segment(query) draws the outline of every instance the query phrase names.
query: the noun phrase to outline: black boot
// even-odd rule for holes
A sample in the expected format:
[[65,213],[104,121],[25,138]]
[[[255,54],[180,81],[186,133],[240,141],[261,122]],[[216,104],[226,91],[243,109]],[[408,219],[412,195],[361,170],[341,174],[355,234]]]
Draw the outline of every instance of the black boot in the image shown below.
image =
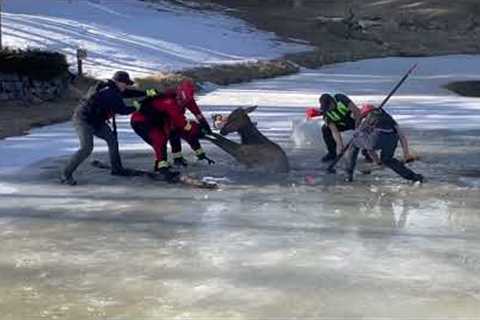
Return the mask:
[[188,165],[188,163],[184,157],[179,157],[174,159],[174,165],[180,167],[187,167]]
[[170,167],[166,161],[157,161],[155,162],[154,171],[157,173],[166,181],[170,183],[174,183],[178,181],[180,172],[176,171],[171,171]]
[[157,174],[162,176],[164,180],[168,182],[169,183],[173,183],[178,182],[180,173],[176,171],[171,171],[170,168],[164,167],[166,168],[161,168],[157,170],[156,169]]
[[424,181],[424,176],[420,174],[415,174],[414,178],[413,179],[414,183],[415,182],[423,183]]
[[67,174],[63,172],[62,172],[60,176],[60,180],[61,184],[63,184],[73,186],[77,184],[76,180],[75,180],[71,174]]
[[353,182],[354,180],[353,176],[353,172],[348,172],[347,170],[346,175],[344,179],[345,182]]
[[126,169],[122,167],[120,168],[116,168],[111,170],[111,175],[118,176],[130,176],[132,175],[131,170]]

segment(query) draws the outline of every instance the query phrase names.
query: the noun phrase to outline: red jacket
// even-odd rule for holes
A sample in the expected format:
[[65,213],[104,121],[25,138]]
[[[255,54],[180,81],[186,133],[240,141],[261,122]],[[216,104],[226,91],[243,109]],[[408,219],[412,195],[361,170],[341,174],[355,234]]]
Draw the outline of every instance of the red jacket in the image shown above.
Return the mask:
[[[195,116],[197,120],[203,119],[204,118],[202,113],[199,107],[196,103],[195,100],[193,100],[185,106],[181,107],[183,113],[184,115],[187,108],[194,116]],[[176,91],[173,89],[169,89],[164,93],[165,97],[171,97],[175,98],[176,96]]]
[[[147,103],[143,105],[140,111],[148,121],[159,124],[166,124],[172,129],[184,129],[187,124],[187,120],[185,116],[186,108],[199,120],[204,119],[199,107],[194,100],[185,106],[181,106],[177,103],[175,91],[168,90],[160,96],[153,97],[152,99],[149,99]],[[136,121],[140,119],[139,117]]]
[[149,115],[152,114],[156,117],[161,117],[165,124],[169,125],[173,130],[173,128],[183,130],[187,124],[187,120],[185,116],[185,109],[177,104],[175,97],[168,97],[162,98],[155,99],[150,103],[149,108],[154,112],[148,112]]
[[[193,99],[190,103],[185,106],[196,118],[198,120],[200,120],[204,118],[202,113],[199,107]],[[185,108],[183,108],[183,112],[185,113]]]

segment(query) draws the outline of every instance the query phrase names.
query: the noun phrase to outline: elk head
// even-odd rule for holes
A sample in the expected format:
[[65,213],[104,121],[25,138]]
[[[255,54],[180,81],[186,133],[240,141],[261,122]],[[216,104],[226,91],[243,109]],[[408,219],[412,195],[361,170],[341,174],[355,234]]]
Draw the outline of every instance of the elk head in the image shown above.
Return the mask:
[[222,129],[220,130],[220,134],[225,135],[232,132],[237,132],[252,122],[247,114],[254,111],[258,106],[253,106],[245,109],[240,107],[231,112],[231,113],[228,117],[223,125]]

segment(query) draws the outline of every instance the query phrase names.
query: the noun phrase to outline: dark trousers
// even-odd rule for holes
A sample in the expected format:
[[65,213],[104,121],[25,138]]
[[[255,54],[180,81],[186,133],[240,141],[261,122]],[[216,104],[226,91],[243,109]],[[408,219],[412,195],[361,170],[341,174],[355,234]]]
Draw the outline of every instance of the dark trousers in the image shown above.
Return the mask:
[[[332,131],[331,130],[326,123],[322,127],[322,132],[323,138],[329,154],[337,155],[336,154],[336,143],[333,137]],[[355,129],[355,123],[353,119],[349,120],[350,121],[346,121],[345,125],[337,125],[338,130],[341,132]]]
[[170,144],[171,148],[171,152],[175,155],[176,154],[177,156],[181,154],[182,150],[181,139],[182,138],[187,141],[193,151],[200,149],[201,147],[200,143],[198,139],[198,130],[195,131],[196,133],[192,135],[185,132],[176,130],[176,131],[171,132],[169,139]]
[[145,142],[152,146],[155,153],[156,161],[167,161],[167,150],[166,145],[171,132],[168,124],[160,125],[156,125],[152,123],[148,120],[143,117],[140,113],[136,113],[135,117],[131,117],[131,125],[136,134],[140,136]]
[[[398,143],[398,138],[397,134],[393,133],[380,133],[374,148],[376,150],[380,150],[380,158],[383,164],[391,169],[405,179],[410,180],[414,180],[417,178],[417,174],[408,168],[400,161],[394,158],[395,151],[397,147]],[[360,149],[354,145],[352,145],[352,148],[349,154],[349,159],[346,172],[349,176],[353,176],[358,156]]]
[[182,152],[181,139],[179,134],[175,131],[173,131],[170,136],[169,141],[171,149],[171,152],[174,154],[178,154]]
[[81,119],[74,118],[73,120],[74,126],[80,141],[80,148],[77,150],[63,169],[63,174],[70,177],[80,164],[92,153],[94,145],[94,136],[105,140],[108,146],[109,153],[112,172],[119,171],[123,169],[119,152],[118,142],[114,133],[108,125],[104,123],[98,127],[94,127],[85,121]]

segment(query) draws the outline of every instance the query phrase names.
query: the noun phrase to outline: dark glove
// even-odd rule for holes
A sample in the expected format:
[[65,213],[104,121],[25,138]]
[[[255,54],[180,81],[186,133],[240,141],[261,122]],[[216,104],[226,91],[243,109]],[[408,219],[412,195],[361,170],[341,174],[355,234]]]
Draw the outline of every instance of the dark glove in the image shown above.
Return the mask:
[[203,135],[211,135],[212,133],[212,131],[208,122],[204,119],[203,119],[199,121],[200,131],[201,131]]
[[206,153],[202,153],[202,154],[197,155],[197,159],[200,160],[206,160],[209,165],[211,165],[215,164],[215,161],[209,158],[204,154]]
[[323,115],[321,111],[317,108],[313,108],[315,107],[311,108],[308,108],[305,113],[307,120],[310,120],[316,117],[319,117]]

